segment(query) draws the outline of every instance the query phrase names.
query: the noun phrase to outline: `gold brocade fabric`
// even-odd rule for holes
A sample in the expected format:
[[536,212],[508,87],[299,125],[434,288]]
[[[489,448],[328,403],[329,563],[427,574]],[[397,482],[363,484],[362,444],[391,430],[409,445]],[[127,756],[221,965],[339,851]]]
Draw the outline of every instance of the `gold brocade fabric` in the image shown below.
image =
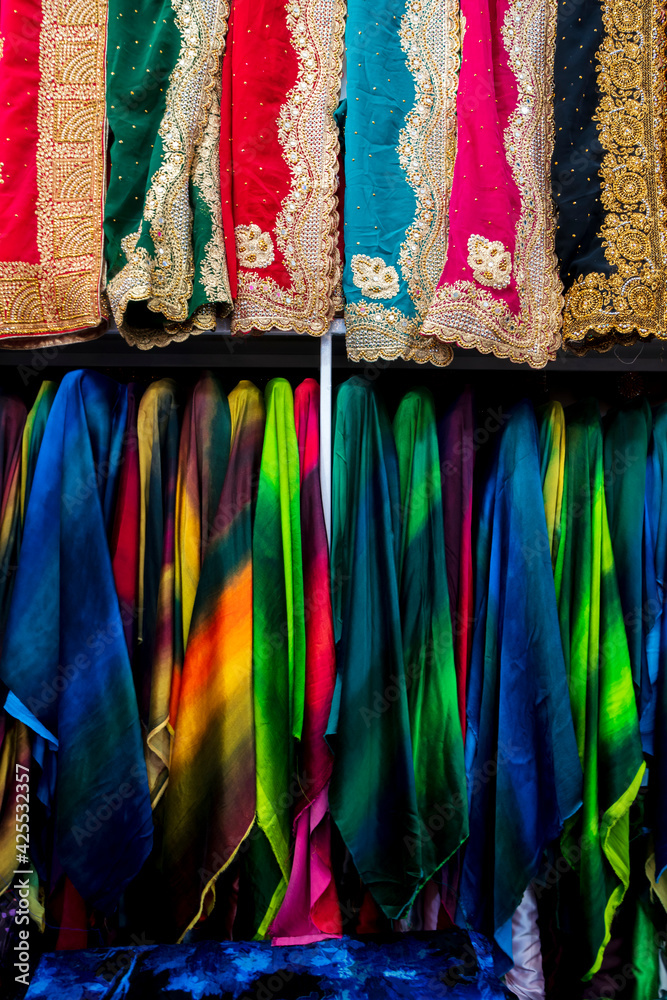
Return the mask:
[[[665,12],[663,0],[607,0],[591,14],[599,19],[582,33],[578,20],[563,15],[559,24],[556,85],[557,133],[554,170],[556,197],[559,208],[559,234],[557,243],[566,290],[563,330],[563,344],[579,354],[591,349],[607,350],[615,343],[628,343],[651,336],[667,336],[667,221],[665,213],[665,115],[667,111],[665,76]],[[561,119],[572,114],[573,102],[590,123],[575,137]],[[582,169],[593,192],[586,200],[576,197]],[[584,157],[575,162],[573,148],[583,147]],[[579,61],[577,78],[571,72],[573,57]]]

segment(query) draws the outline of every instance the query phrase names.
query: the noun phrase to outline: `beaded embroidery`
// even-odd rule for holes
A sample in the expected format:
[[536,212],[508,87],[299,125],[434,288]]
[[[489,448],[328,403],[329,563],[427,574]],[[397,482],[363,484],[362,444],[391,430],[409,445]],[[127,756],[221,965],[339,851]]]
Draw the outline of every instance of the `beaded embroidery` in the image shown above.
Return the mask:
[[274,247],[270,233],[261,231],[260,227],[254,223],[248,226],[240,225],[235,227],[237,258],[239,265],[248,268],[260,268],[269,266],[274,261]]
[[617,340],[630,341],[655,334],[664,336],[667,323],[665,284],[667,264],[667,235],[665,217],[664,143],[665,139],[665,31],[663,5],[657,0],[607,0],[603,7],[604,38],[597,52],[597,79],[601,96],[596,115],[600,144],[605,152],[600,169],[602,184],[601,202],[606,213],[600,234],[606,259],[614,268],[614,272],[581,274],[566,295],[563,338],[574,349],[607,349]]
[[490,241],[483,236],[473,235],[468,239],[468,256],[467,263],[473,271],[473,275],[476,281],[489,287],[500,289],[507,287],[511,279],[511,254],[504,246],[501,241]]
[[351,262],[354,284],[361,289],[364,296],[375,299],[385,299],[394,297],[399,291],[399,281],[398,274],[395,268],[389,265],[380,257],[370,257],[360,254],[352,257]]

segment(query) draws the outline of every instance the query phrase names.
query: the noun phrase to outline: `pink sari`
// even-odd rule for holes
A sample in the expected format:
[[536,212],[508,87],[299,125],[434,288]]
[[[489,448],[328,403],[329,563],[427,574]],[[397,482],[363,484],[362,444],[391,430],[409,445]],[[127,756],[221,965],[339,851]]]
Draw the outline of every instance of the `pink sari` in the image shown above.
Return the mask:
[[562,298],[554,251],[554,226],[550,190],[550,163],[553,144],[553,113],[552,90],[556,11],[556,0],[461,0],[463,39],[457,108],[458,120],[457,150],[452,187],[448,253],[436,293],[421,333],[540,368],[554,357],[560,344]]

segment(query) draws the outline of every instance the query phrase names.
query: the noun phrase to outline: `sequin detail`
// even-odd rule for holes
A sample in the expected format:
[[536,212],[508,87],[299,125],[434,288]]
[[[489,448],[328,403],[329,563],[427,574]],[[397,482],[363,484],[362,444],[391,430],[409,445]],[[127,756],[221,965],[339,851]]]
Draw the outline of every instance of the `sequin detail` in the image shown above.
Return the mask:
[[511,255],[501,241],[490,241],[482,236],[472,235],[468,241],[468,266],[472,269],[475,280],[481,284],[490,287],[500,289],[507,287],[511,279]]
[[602,11],[605,34],[597,53],[597,77],[600,96],[596,117],[600,143],[605,153],[599,170],[602,180],[601,202],[606,214],[600,231],[605,258],[614,269],[611,273],[594,272],[579,276],[566,295],[563,341],[581,353],[593,347],[604,351],[617,341],[629,342],[652,335],[667,337],[667,301],[664,288],[667,276],[667,233],[665,213],[665,164],[664,157],[666,100],[665,71],[665,29],[663,4],[657,0],[607,0]]
[[235,233],[238,265],[248,268],[261,268],[269,266],[274,261],[274,246],[270,233],[261,231],[260,227],[256,224],[235,226]]
[[375,299],[386,299],[394,297],[399,291],[399,279],[397,271],[393,266],[389,265],[380,257],[369,257],[365,255],[356,255],[352,257],[351,264],[354,284],[361,289],[363,295]]

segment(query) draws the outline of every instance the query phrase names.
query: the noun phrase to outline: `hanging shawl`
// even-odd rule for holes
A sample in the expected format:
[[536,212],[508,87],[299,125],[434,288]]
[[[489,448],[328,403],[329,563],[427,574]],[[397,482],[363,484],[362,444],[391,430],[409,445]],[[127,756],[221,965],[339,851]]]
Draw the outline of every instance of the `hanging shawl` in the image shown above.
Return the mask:
[[667,898],[664,894],[667,886],[664,872],[667,867],[667,748],[667,615],[665,605],[667,601],[667,404],[662,404],[653,412],[653,436],[647,464],[646,494],[647,524],[650,536],[658,603],[658,616],[647,638],[647,651],[650,673],[657,678],[656,687],[654,762],[650,769],[649,787],[654,810],[653,830],[655,853],[654,868],[663,904],[667,910]]
[[[42,442],[26,516],[21,555],[0,664],[0,677],[58,742],[56,846],[59,863],[83,897],[101,909],[112,909],[126,884],[136,875],[152,847],[152,821],[136,700],[115,590],[108,543],[127,413],[127,389],[95,373],[74,372],[65,376],[54,402]],[[37,628],[34,608],[41,608]]]
[[399,598],[416,793],[421,831],[419,849],[424,880],[430,878],[461,845],[468,835],[468,824],[465,767],[457,700],[457,690],[447,578],[440,468],[433,396],[427,389],[416,389],[406,394],[398,408],[393,425],[398,457],[400,484],[401,535],[399,565]]
[[466,725],[466,694],[468,666],[471,652],[474,605],[472,567],[472,513],[474,457],[476,448],[473,436],[474,429],[473,392],[468,387],[446,413],[438,424],[438,438],[441,468],[441,491],[443,508],[447,574],[454,641],[454,651],[457,679],[459,712],[464,738]]
[[667,221],[665,217],[665,119],[667,104],[663,65],[665,45],[664,7],[661,0],[640,0],[635,4],[620,0],[579,4],[559,3],[555,71],[555,144],[552,168],[552,186],[558,213],[556,248],[566,291],[562,341],[572,350],[607,349],[615,342],[632,342],[639,337],[665,336],[667,317],[665,274],[667,266]]
[[159,0],[144,0],[141,5],[116,0],[109,14],[107,111],[112,137],[104,226],[109,279],[107,290],[115,322],[126,340],[142,348],[163,345],[216,326],[216,305],[228,312],[231,302],[222,229],[218,143],[220,120],[220,59],[225,37],[227,8],[226,0],[174,0],[170,5]]
[[442,272],[446,251],[450,192],[456,146],[456,96],[460,53],[459,0],[423,0],[381,0],[370,5],[363,0],[349,0],[347,28],[347,112],[345,128],[345,268],[343,276],[347,351],[352,360],[404,357],[446,366],[454,356],[449,346],[417,336]]
[[105,318],[100,286],[103,263],[102,210],[106,170],[105,71],[107,0],[57,3],[52,0],[21,0],[2,4],[0,12],[0,134],[3,138],[0,171],[0,343],[8,347],[59,344],[100,336]]
[[[609,531],[604,488],[602,428],[597,404],[590,400],[569,409],[566,415],[566,444],[560,541],[556,560],[555,581],[561,632],[577,743],[584,776],[582,809],[565,825],[561,845],[566,860],[579,875],[581,904],[587,935],[585,946],[588,979],[600,966],[605,945],[609,941],[612,918],[625,893],[629,878],[629,809],[638,792],[644,771],[630,663]],[[556,447],[552,445],[552,462],[560,462]]]
[[544,848],[560,834],[564,822],[581,804],[581,775],[569,706],[540,481],[537,428],[530,404],[523,402],[515,408],[501,433],[481,494],[476,559],[476,619],[468,689],[466,755],[470,808],[470,832],[461,879],[461,909],[470,926],[494,938],[506,955],[511,956],[511,918],[540,866]]
[[51,381],[44,381],[41,385],[34,403],[28,414],[24,428],[22,444],[20,502],[20,510],[21,528],[23,527],[29,494],[31,489],[37,460],[48,418],[58,387],[58,383]]
[[542,490],[547,528],[549,551],[554,569],[560,545],[566,447],[565,416],[561,403],[552,403],[539,410],[540,424],[540,445]]
[[291,834],[294,799],[300,792],[300,776],[297,761],[297,742],[302,738],[305,686],[305,617],[300,518],[299,452],[294,421],[294,403],[291,387],[284,378],[270,380],[265,393],[266,419],[253,538],[253,669],[258,833],[252,839],[246,863],[255,894],[253,928],[258,938],[264,937],[284,898],[291,867]]
[[139,404],[137,426],[140,490],[138,586],[138,645],[134,666],[141,722],[144,728],[146,760],[153,807],[161,797],[167,781],[171,741],[168,724],[174,652],[174,549],[176,481],[179,443],[177,387],[171,379],[163,379],[149,386]]
[[645,506],[647,457],[652,427],[652,416],[648,401],[642,399],[610,414],[605,424],[604,445],[604,483],[610,534],[623,616],[628,644],[644,750],[652,754],[655,701],[653,686],[657,678],[649,676],[646,648],[646,637],[656,619],[658,607],[652,552],[648,535],[645,531]]
[[26,407],[20,400],[12,396],[0,395],[0,649],[5,628],[17,565],[20,535],[21,463],[22,441],[26,416]]
[[259,472],[265,409],[260,392],[252,383],[242,380],[229,396],[231,419],[231,451],[226,475],[197,590],[181,681],[169,780],[164,800],[164,838],[162,862],[174,927],[180,937],[204,914],[209,916],[215,901],[215,881],[234,858],[253,825],[255,814],[255,755],[252,677],[252,512]]
[[127,647],[131,662],[135,661],[139,599],[138,589],[139,581],[140,494],[139,447],[137,435],[137,417],[141,391],[136,385],[130,384],[127,390],[127,425],[120,472],[111,545],[112,565]]
[[461,0],[461,18],[464,26],[457,109],[457,149],[450,203],[450,228],[446,262],[422,333],[539,368],[555,357],[560,341],[562,300],[560,283],[555,268],[553,211],[549,183],[553,130],[552,82],[557,0]]
[[170,707],[170,729],[177,717],[182,667],[201,570],[209,538],[216,530],[215,520],[229,459],[231,428],[229,404],[218,381],[206,373],[198,380],[186,405],[180,439],[176,496],[175,596],[175,645]]
[[400,528],[398,520],[400,502],[397,458],[389,420],[370,383],[355,376],[337,389],[333,446],[333,512],[331,564],[338,678],[328,733],[336,757],[330,787],[330,810],[361,878],[387,916],[398,919],[408,907],[424,879],[420,853],[421,831],[416,797],[400,616],[397,563]]
[[330,711],[336,677],[328,549],[320,485],[319,444],[319,386],[313,379],[307,379],[295,390],[295,425],[299,448],[301,496],[301,527],[305,613],[306,666],[304,713],[300,760],[300,793],[295,806],[295,846],[290,879],[282,906],[271,927],[274,944],[300,944],[342,935],[342,924],[331,859],[331,819],[328,807],[328,786],[333,764],[333,757],[324,739]]
[[270,0],[231,0],[227,44],[223,62],[223,95],[220,138],[221,182],[224,230],[235,305],[231,328],[236,332],[276,328],[320,335],[326,332],[334,311],[334,291],[340,281],[340,263],[337,244],[338,210],[336,197],[338,137],[333,115],[340,94],[345,18],[344,0],[301,0],[297,3],[275,3]]

